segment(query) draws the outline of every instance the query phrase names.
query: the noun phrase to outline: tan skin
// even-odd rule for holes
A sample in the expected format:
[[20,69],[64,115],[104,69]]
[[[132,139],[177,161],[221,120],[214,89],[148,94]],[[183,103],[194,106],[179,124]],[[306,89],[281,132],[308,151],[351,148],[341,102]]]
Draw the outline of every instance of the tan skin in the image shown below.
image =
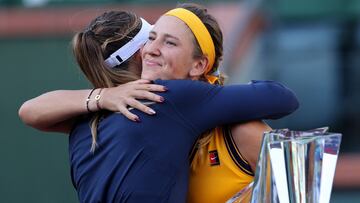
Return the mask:
[[269,126],[265,123],[261,121],[253,121],[242,124],[238,124],[231,127],[231,129],[232,135],[237,146],[240,152],[246,159],[251,167],[253,171],[255,171],[257,164],[258,156],[260,152],[261,142],[262,144],[263,133],[266,131],[270,131],[272,130],[270,126]]

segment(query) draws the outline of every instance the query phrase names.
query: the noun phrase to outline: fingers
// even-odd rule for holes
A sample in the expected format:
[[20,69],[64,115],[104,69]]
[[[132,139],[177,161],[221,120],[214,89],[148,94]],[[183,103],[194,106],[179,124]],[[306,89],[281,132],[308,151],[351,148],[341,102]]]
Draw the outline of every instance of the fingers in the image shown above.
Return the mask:
[[167,91],[167,89],[165,86],[156,84],[151,84],[151,81],[149,80],[142,79],[134,81],[124,84],[118,86],[118,89],[124,91],[144,90],[150,91],[161,92]]
[[163,102],[164,98],[161,96],[155,94],[154,92],[163,92],[168,90],[165,86],[155,84],[151,84],[151,81],[142,79],[114,87],[103,90],[102,101],[101,106],[105,109],[112,111],[118,111],[130,120],[139,122],[140,120],[138,116],[134,114],[129,111],[128,106],[139,110],[147,114],[152,115],[157,114],[153,109],[138,101],[135,99],[143,99],[156,102]]
[[118,105],[118,111],[124,115],[126,117],[131,120],[135,122],[140,122],[140,120],[138,116],[130,112],[128,108],[126,108],[127,105],[131,107],[139,110],[147,114],[152,115],[156,114],[156,112],[151,108],[134,99],[127,99],[126,102],[126,104],[123,103],[123,104]]
[[135,89],[140,90],[144,90],[158,92],[162,92],[167,91],[167,88],[165,86],[154,84],[137,84],[135,87]]
[[138,79],[140,80],[131,81],[133,82],[129,82],[126,84],[148,84],[152,82],[150,80],[142,79]]
[[156,102],[163,102],[164,100],[164,98],[163,97],[158,95],[151,92],[150,92],[143,90],[139,90],[137,91],[132,93],[132,96],[137,99],[145,99]]
[[121,105],[117,107],[119,108],[118,109],[120,113],[121,113],[130,120],[134,121],[135,122],[140,122],[140,120],[138,116],[130,112],[125,106]]
[[128,99],[127,102],[127,104],[131,107],[139,110],[150,115],[153,115],[157,113],[151,108],[134,99]]

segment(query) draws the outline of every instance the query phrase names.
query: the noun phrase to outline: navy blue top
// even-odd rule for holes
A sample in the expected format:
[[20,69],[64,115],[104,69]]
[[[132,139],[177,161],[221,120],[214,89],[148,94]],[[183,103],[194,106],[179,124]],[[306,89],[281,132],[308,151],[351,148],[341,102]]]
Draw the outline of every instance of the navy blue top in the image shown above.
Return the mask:
[[218,125],[239,122],[256,119],[275,119],[290,114],[298,108],[298,101],[293,92],[275,81],[254,81],[247,85],[217,86],[202,82],[187,80],[170,80],[166,81],[158,80],[154,82],[165,86],[170,90],[159,94],[166,99],[163,103],[150,106],[157,112],[153,117],[136,110],[131,110],[139,116],[142,122],[138,123],[129,120],[119,113],[113,113],[103,119],[98,126],[98,146],[94,153],[90,153],[91,141],[91,134],[89,124],[90,118],[80,121],[71,132],[69,140],[69,146],[72,181],[78,193],[80,202],[148,202],[169,202],[173,203],[186,201],[188,182],[189,162],[188,156],[193,145],[201,133]]

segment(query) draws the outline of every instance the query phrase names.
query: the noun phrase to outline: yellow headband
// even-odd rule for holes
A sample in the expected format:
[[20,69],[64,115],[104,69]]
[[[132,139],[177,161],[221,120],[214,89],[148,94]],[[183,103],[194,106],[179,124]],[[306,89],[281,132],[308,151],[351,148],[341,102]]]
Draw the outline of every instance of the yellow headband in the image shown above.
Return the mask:
[[205,76],[208,80],[209,82],[213,84],[217,79],[217,77],[211,75],[207,75],[211,70],[213,66],[215,59],[215,49],[213,41],[209,32],[206,27],[202,22],[195,14],[188,10],[183,8],[176,8],[165,13],[165,15],[174,16],[178,18],[184,22],[190,29],[191,30],[200,46],[202,53],[208,57],[209,63],[207,67],[206,66]]

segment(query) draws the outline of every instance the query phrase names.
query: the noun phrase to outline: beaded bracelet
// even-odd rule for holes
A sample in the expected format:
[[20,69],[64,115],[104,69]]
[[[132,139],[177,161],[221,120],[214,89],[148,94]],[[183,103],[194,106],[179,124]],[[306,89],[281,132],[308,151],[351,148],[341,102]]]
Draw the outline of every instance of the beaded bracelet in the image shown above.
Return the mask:
[[96,88],[95,88],[91,90],[86,100],[86,106],[87,110],[89,113],[93,113],[94,112],[90,110],[89,105],[90,100],[91,96]]

